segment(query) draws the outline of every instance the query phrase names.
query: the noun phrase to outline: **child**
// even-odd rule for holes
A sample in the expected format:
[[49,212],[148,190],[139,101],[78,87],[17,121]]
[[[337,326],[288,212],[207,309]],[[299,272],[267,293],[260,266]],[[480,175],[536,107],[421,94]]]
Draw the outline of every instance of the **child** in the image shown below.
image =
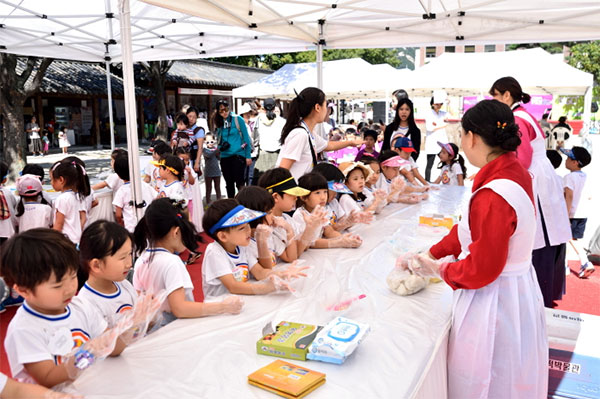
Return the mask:
[[191,166],[190,159],[190,147],[177,147],[176,150],[176,154],[179,159],[183,162],[184,166],[184,171],[182,183],[184,188],[185,198],[187,201],[190,218],[190,220],[193,220],[193,189],[196,182],[197,175]]
[[199,239],[194,227],[182,214],[183,210],[182,206],[168,198],[159,198],[152,202],[148,207],[145,214],[136,227],[134,235],[136,251],[141,255],[135,263],[133,285],[138,292],[144,292],[155,294],[164,290],[168,298],[162,305],[163,325],[177,318],[194,318],[225,313],[238,314],[241,310],[243,303],[238,297],[229,297],[220,302],[205,303],[195,302],[192,291],[194,287],[185,265],[176,253],[188,250],[195,252]]
[[18,220],[19,228],[19,232],[23,232],[33,228],[43,227],[48,229],[52,224],[52,208],[42,196],[42,185],[38,176],[30,175],[25,174],[19,177],[16,183],[17,188],[20,198],[16,210],[16,216]]
[[[299,231],[298,227],[289,213],[293,211],[298,197],[309,195],[309,191],[299,187],[288,169],[279,167],[265,171],[259,179],[258,185],[266,189],[273,199],[274,203],[272,210],[272,214],[275,218],[282,217],[293,230],[293,239],[296,244],[297,257],[308,248],[314,239],[315,235],[320,228],[326,215],[326,211],[322,209],[316,213],[314,212],[306,216],[304,221],[306,226],[303,231]],[[277,226],[274,231],[274,236],[279,237],[283,240],[285,232],[285,237],[288,243],[292,233],[286,230],[282,231],[281,226]],[[285,262],[290,262],[294,260],[291,256]]]
[[[247,186],[238,192],[235,198],[240,205],[252,210],[265,213],[264,217],[249,222],[252,232],[253,239],[249,246],[251,254],[249,261],[250,265],[256,259],[264,268],[271,268],[281,260],[285,262],[292,262],[298,258],[297,245],[294,239],[296,235],[295,231],[291,224],[284,219],[273,215],[273,210],[275,202],[272,196],[266,189],[256,186]],[[254,233],[260,224],[272,228],[272,234],[268,235],[266,244],[259,241],[263,231]],[[264,257],[259,258],[259,252],[264,255],[266,251],[258,251],[259,245],[266,245],[268,250],[269,257],[265,259]]]
[[82,166],[74,161],[70,161],[62,160],[55,163],[50,170],[51,183],[54,190],[62,193],[54,200],[54,214],[53,229],[61,232],[67,236],[73,243],[78,244],[80,239],[83,228],[86,222],[86,213],[84,201],[85,197],[90,194],[88,190],[86,193],[85,172]]
[[[20,173],[22,175],[30,174],[31,175],[38,176],[40,181],[43,185],[45,175],[44,168],[38,164],[26,164]],[[45,191],[42,191],[41,194],[45,201],[49,204],[53,204],[53,200],[48,195]]]
[[163,182],[159,190],[158,197],[163,198],[167,197],[179,201],[184,201],[187,205],[187,198],[182,181],[183,181],[185,168],[183,161],[176,156],[167,154],[165,157],[158,162],[153,162],[155,166],[159,167],[159,174],[162,181]]
[[[337,185],[344,185],[341,183],[336,183],[328,184],[327,180],[322,175],[315,173],[309,173],[302,176],[299,180],[299,186],[310,191],[309,195],[298,197],[298,204],[299,206],[294,213],[293,218],[297,225],[304,229],[304,217],[312,212],[318,207],[326,207],[329,196],[329,191]],[[323,227],[312,247],[317,248],[337,248],[341,247],[358,248],[362,243],[362,239],[358,236],[347,233],[343,235],[334,229],[331,223]]]
[[[531,260],[536,230],[536,211],[530,173],[520,164],[515,152],[521,141],[518,125],[510,108],[496,100],[483,100],[467,111],[462,120],[461,148],[471,164],[480,169],[475,178],[468,212],[443,240],[429,249],[429,254],[403,260],[418,274],[424,276],[439,276],[456,291],[453,304],[454,312],[448,346],[448,398],[546,398],[548,389],[548,347],[544,305]],[[463,253],[457,262],[431,261],[451,255],[458,256]],[[525,358],[528,367],[522,367]]]
[[[203,228],[214,241],[207,246],[202,266],[203,291],[206,297],[216,297],[227,293],[251,295],[268,293],[283,289],[291,290],[288,284],[278,277],[292,278],[303,276],[302,269],[290,266],[288,274],[262,267],[259,262],[252,262],[248,246],[252,240],[250,222],[263,217],[264,213],[251,210],[239,205],[235,199],[223,199],[215,202],[210,205],[203,217]],[[260,283],[249,283],[251,274]],[[258,246],[259,251],[264,250],[264,246]],[[259,253],[258,257],[265,257],[264,253]]]
[[579,274],[579,278],[588,278],[595,270],[594,265],[588,261],[586,251],[578,245],[577,240],[583,238],[587,220],[587,218],[579,208],[580,201],[586,180],[586,175],[581,169],[586,166],[591,162],[591,155],[584,147],[575,146],[569,150],[560,147],[560,151],[566,155],[567,159],[565,163],[566,168],[571,172],[563,178],[564,186],[564,194],[571,224],[572,235],[573,239],[570,243],[580,259],[581,264]]
[[441,169],[441,173],[434,183],[435,184],[453,185],[464,186],[464,179],[466,176],[466,169],[463,157],[459,154],[458,147],[453,143],[449,143],[445,144],[438,141],[438,145],[442,148],[438,156],[441,159],[437,169]]
[[352,192],[348,194],[342,194],[339,201],[340,205],[345,213],[350,214],[357,212],[378,213],[381,209],[387,194],[382,190],[372,193],[365,189],[365,183],[370,177],[372,170],[360,162],[349,162],[340,164],[339,168],[345,176],[345,181],[346,187]]
[[[117,175],[124,183],[114,195],[112,204],[115,208],[115,218],[118,224],[125,227],[132,234],[137,223],[137,218],[135,214],[135,209],[133,205],[128,160],[126,156],[118,156],[114,163],[114,169]],[[142,209],[144,213],[148,205],[157,197],[157,192],[151,188],[148,184],[142,181],[141,184],[142,199],[145,205]]]
[[120,187],[122,186],[123,182],[114,171],[114,167],[115,159],[119,156],[123,156],[126,158],[129,156],[126,150],[120,148],[114,149],[111,154],[111,160],[110,165],[113,172],[109,174],[105,180],[92,186],[92,190],[96,191],[106,187],[110,188],[112,190],[113,194],[117,192]]
[[10,191],[4,187],[8,179],[9,168],[7,163],[3,161],[0,161],[0,246],[15,233],[15,229],[17,226],[17,220],[15,214],[16,198]]
[[76,395],[66,394],[51,390],[36,384],[31,384],[21,383],[9,378],[0,372],[0,398],[21,399],[30,399],[34,398],[43,399],[81,399],[81,395]]
[[415,193],[427,191],[429,187],[414,187],[405,183],[405,179],[400,177],[400,168],[409,162],[392,150],[384,150],[378,159],[381,169],[381,173],[379,179],[373,187],[376,189],[383,189],[388,195],[386,199],[387,202],[396,202],[408,204],[415,204],[427,198],[427,194],[419,195]]
[[67,126],[63,126],[59,129],[58,138],[59,142],[59,146],[62,150],[62,154],[67,154],[68,150],[68,147],[71,145],[68,139],[67,130]]
[[80,255],[81,267],[88,276],[87,280],[77,296],[99,311],[110,327],[114,326],[120,313],[131,310],[136,302],[137,294],[133,286],[126,278],[132,266],[132,242],[129,232],[124,228],[115,223],[104,220],[100,220],[91,224],[83,232],[80,244]]
[[[150,161],[144,168],[144,182],[150,185],[158,191],[162,185],[162,181],[159,174],[159,169],[154,162]],[[160,161],[163,156],[171,152],[171,148],[162,140],[157,140],[154,144],[152,148],[152,160],[156,162]]]
[[80,192],[84,193],[83,204],[83,208],[86,213],[86,223],[84,226],[85,229],[89,221],[89,215],[92,209],[98,205],[98,201],[95,196],[94,190],[91,187],[89,177],[85,169],[86,166],[84,161],[79,158],[75,156],[70,156],[63,159],[63,161],[68,162],[74,162],[80,166],[83,174],[84,186],[84,190],[80,191]]
[[365,147],[359,150],[355,158],[355,162],[360,160],[365,155],[373,157],[375,160],[379,156],[379,152],[375,148],[376,143],[378,134],[376,130],[368,129],[364,133],[364,137]]
[[327,162],[323,162],[318,164],[313,168],[313,172],[321,175],[326,179],[328,187],[328,194],[326,208],[331,226],[337,231],[342,231],[347,229],[354,225],[358,220],[349,214],[346,214],[340,205],[338,199],[337,200],[338,195],[352,192],[345,186],[344,182],[345,178],[342,172],[333,164]]
[[220,156],[213,134],[207,134],[204,144],[203,155],[205,161],[204,174],[206,193],[206,204],[209,205],[211,201],[212,189],[213,184],[214,184],[217,200],[221,199],[221,189],[220,185],[221,173],[219,161]]
[[411,153],[416,152],[411,140],[405,137],[398,137],[391,148],[404,160],[409,161],[401,166],[399,171],[409,183],[416,185],[416,181],[419,181],[424,186],[428,186],[429,184],[420,174],[415,160],[411,157]]
[[[106,329],[106,323],[97,311],[74,296],[77,289],[77,271],[79,267],[79,257],[74,245],[60,232],[48,229],[33,229],[15,236],[4,245],[0,265],[0,273],[25,299],[23,306],[19,308],[9,325],[4,343],[13,377],[24,382],[36,382],[48,388],[75,378],[79,368],[86,366],[81,360],[104,356],[109,353],[113,356],[120,354],[125,346],[120,340],[103,343],[94,339],[102,334]],[[73,356],[72,350],[79,347],[79,351]]]
[[191,150],[191,141],[194,134],[192,130],[188,129],[189,121],[187,117],[184,113],[180,113],[176,115],[175,121],[177,129],[173,133],[171,139],[171,147],[173,151],[173,154],[175,154],[176,149],[180,147],[186,147]]
[[372,193],[375,191],[375,185],[378,181],[380,177],[381,172],[381,168],[377,159],[367,155],[361,158],[358,162],[361,162],[371,170],[371,174],[369,176],[367,180],[365,180],[365,185],[364,189]]
[[48,137],[47,133],[43,133],[42,139],[43,145],[43,155],[48,155],[49,145],[50,142]]

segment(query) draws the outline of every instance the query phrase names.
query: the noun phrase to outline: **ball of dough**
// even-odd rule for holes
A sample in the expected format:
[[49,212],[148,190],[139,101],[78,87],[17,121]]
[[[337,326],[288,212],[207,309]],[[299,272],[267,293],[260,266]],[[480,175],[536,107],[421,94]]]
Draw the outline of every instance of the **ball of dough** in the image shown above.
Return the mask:
[[409,271],[401,270],[396,268],[387,276],[386,281],[391,291],[402,296],[412,295],[420,291],[428,285],[429,279],[419,276],[413,274]]

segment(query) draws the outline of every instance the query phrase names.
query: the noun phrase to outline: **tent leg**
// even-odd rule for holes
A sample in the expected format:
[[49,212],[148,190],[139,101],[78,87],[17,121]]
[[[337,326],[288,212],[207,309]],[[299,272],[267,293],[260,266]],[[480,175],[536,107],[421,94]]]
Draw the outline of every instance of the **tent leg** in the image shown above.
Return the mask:
[[323,46],[320,44],[318,44],[317,49],[316,55],[317,73],[317,87],[322,90],[323,86]]
[[593,86],[589,86],[584,96],[584,100],[583,119],[584,125],[583,123],[584,128],[590,129],[591,125],[591,110],[592,102]]
[[126,122],[127,141],[127,145],[129,156],[129,161],[130,179],[132,187],[132,196],[133,202],[136,207],[136,216],[137,222],[142,218],[142,209],[138,207],[143,201],[141,193],[142,188],[141,183],[136,112],[136,103],[133,70],[131,32],[130,9],[129,0],[119,0],[119,16],[121,36],[124,98]]
[[115,147],[114,128],[113,114],[112,101],[112,95],[110,66],[110,62],[107,60],[105,65],[106,69],[107,93],[108,99],[109,125],[109,131],[110,139],[111,151],[114,151]]

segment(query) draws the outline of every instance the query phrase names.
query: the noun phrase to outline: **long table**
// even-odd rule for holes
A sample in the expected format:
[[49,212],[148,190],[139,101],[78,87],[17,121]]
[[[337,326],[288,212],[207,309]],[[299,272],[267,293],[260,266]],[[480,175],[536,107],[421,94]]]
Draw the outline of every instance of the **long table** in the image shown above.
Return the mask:
[[[311,266],[308,278],[293,283],[298,292],[244,297],[245,305],[241,314],[177,320],[126,349],[119,357],[109,359],[89,369],[70,387],[89,398],[274,398],[273,394],[249,385],[246,376],[276,358],[256,354],[256,341],[261,337],[263,327],[268,323],[275,324],[283,320],[323,325],[339,315],[370,324],[372,330],[353,355],[342,366],[312,361],[293,361],[327,374],[327,384],[310,394],[310,398],[435,398],[446,398],[446,347],[451,317],[452,290],[444,283],[430,284],[425,290],[408,297],[397,296],[387,288],[385,278],[394,266],[396,255],[404,251],[426,249],[443,235],[443,231],[418,226],[418,215],[431,213],[458,214],[469,194],[464,187],[443,187],[438,191],[432,191],[429,201],[410,206],[395,204],[386,207],[372,224],[352,228],[363,237],[363,245],[357,249],[311,249],[301,256],[302,261]],[[355,303],[344,312],[326,311],[327,306],[346,296],[365,293],[367,298]]]

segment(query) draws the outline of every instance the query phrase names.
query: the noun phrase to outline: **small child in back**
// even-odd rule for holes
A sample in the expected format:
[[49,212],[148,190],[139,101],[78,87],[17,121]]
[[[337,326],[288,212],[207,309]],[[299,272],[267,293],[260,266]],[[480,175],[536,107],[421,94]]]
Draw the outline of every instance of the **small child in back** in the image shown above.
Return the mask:
[[173,150],[174,154],[177,147],[186,147],[191,149],[191,146],[194,134],[192,130],[188,129],[189,121],[187,117],[184,113],[177,114],[175,119],[176,129],[172,134],[171,139],[171,147]]
[[[115,208],[115,218],[118,224],[125,227],[132,234],[137,223],[137,219],[134,213],[135,209],[133,205],[128,160],[126,155],[122,154],[117,156],[114,162],[114,169],[119,178],[123,181],[123,184],[114,195],[112,204]],[[150,187],[147,183],[141,181],[142,200],[146,203],[142,209],[144,213],[148,206],[157,196],[157,192]]]
[[442,149],[438,155],[440,159],[440,163],[437,168],[442,170],[439,177],[435,180],[434,184],[455,185],[464,186],[464,180],[466,176],[466,169],[463,157],[459,154],[458,147],[453,143],[444,143],[438,142],[438,144]]
[[86,196],[90,194],[88,185],[86,188],[85,175],[85,169],[80,165],[74,161],[63,160],[55,163],[50,170],[51,183],[55,191],[62,193],[54,200],[54,214],[53,229],[60,231],[68,237],[73,243],[78,244],[80,239],[83,228],[85,226],[87,213],[84,201]]
[[[40,228],[30,230],[15,236],[4,245],[0,263],[0,273],[9,285],[13,286],[25,300],[22,307],[18,309],[9,325],[4,343],[13,377],[24,382],[35,382],[49,388],[77,377],[77,370],[86,366],[77,359],[93,359],[108,354],[115,356],[121,353],[125,346],[120,340],[110,342],[108,347],[99,348],[105,344],[94,339],[106,331],[107,323],[96,310],[74,296],[77,289],[77,271],[79,267],[79,256],[72,242],[58,231]],[[78,352],[73,354],[73,350],[78,348]]]
[[158,198],[149,205],[144,216],[136,226],[134,235],[136,252],[141,255],[135,263],[133,281],[133,285],[138,292],[145,292],[151,294],[156,294],[164,290],[168,297],[161,308],[163,315],[163,325],[177,318],[194,318],[226,313],[236,314],[240,312],[243,304],[238,297],[229,297],[220,302],[204,303],[194,301],[193,291],[194,287],[190,276],[184,263],[177,254],[186,250],[195,251],[198,245],[199,238],[193,225],[183,215],[183,208],[179,203],[167,198]]
[[171,147],[161,140],[157,140],[154,144],[152,148],[152,159],[154,162],[150,161],[144,168],[144,181],[158,191],[162,185],[162,180],[159,174],[159,167],[155,163],[159,161],[167,154],[171,153],[172,151]]
[[158,192],[158,197],[163,198],[167,197],[177,201],[183,201],[187,205],[187,198],[183,183],[185,168],[183,161],[176,156],[168,154],[164,156],[164,158],[159,161],[154,163],[159,169],[159,174],[163,183]]
[[128,154],[126,150],[119,148],[116,149],[111,152],[111,160],[110,164],[113,171],[113,173],[110,173],[104,181],[96,184],[92,186],[92,190],[96,191],[106,187],[110,188],[115,194],[123,183],[122,179],[114,172],[114,166],[115,160],[119,155],[123,155],[127,158]]
[[217,200],[221,200],[221,186],[220,188],[221,172],[219,162],[220,155],[216,141],[212,134],[207,134],[204,143],[203,154],[205,165],[204,170],[204,174],[206,194],[206,204],[209,205],[211,201],[212,187],[214,185]]
[[7,163],[3,161],[0,161],[0,246],[15,233],[17,225],[17,220],[15,215],[16,199],[10,191],[4,187],[8,179],[9,168]]
[[583,238],[587,221],[587,217],[579,207],[587,176],[581,169],[586,166],[591,162],[591,156],[587,150],[582,147],[575,146],[571,149],[560,148],[560,151],[566,155],[567,159],[565,165],[570,172],[563,179],[565,199],[570,220],[573,240],[569,241],[580,259],[580,264],[579,278],[588,278],[595,270],[594,266],[587,258],[586,251],[578,244],[577,240]]
[[411,156],[411,153],[416,152],[411,140],[405,137],[398,137],[391,147],[403,160],[408,161],[400,167],[399,173],[409,182],[414,185],[417,185],[417,181],[424,186],[428,186],[428,183],[419,172],[417,164]]
[[[203,292],[206,297],[217,297],[228,293],[250,295],[265,294],[280,290],[291,290],[287,282],[281,279],[289,279],[305,275],[300,272],[305,268],[289,267],[287,271],[282,272],[263,267],[258,261],[254,261],[248,247],[252,238],[252,230],[249,223],[265,216],[265,212],[258,212],[246,208],[233,199],[222,199],[211,204],[206,211],[203,218],[203,229],[214,241],[207,246],[202,265]],[[260,282],[256,283],[250,283],[251,275]],[[259,258],[265,255],[258,253]]]
[[23,232],[33,228],[43,227],[48,229],[52,224],[52,208],[42,195],[42,185],[38,176],[30,175],[22,175],[17,180],[16,185],[20,198],[17,205],[16,214],[19,225],[19,232]]
[[365,183],[370,177],[372,173],[371,169],[360,162],[346,162],[339,165],[339,168],[345,176],[345,184],[351,193],[342,194],[339,201],[341,206],[345,213],[350,214],[357,212],[378,213],[385,204],[386,192],[382,190],[375,191],[374,193],[365,189]]

